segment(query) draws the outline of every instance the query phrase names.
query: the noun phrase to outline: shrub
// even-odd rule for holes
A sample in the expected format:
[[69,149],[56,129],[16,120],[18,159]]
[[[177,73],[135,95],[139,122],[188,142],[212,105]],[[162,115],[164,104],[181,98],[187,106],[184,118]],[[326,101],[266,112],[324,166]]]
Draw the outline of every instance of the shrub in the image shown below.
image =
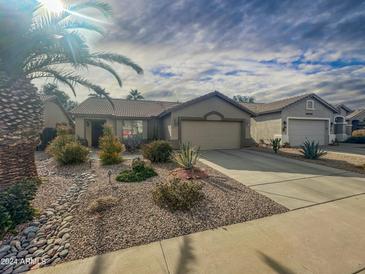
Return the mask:
[[101,213],[107,210],[116,205],[118,200],[115,197],[111,196],[102,196],[104,197],[100,197],[95,200],[92,201],[87,209],[88,212],[93,213]]
[[35,211],[32,207],[30,202],[32,201],[36,193],[37,187],[39,184],[39,179],[25,179],[9,187],[0,193],[0,235],[4,234],[8,230],[13,228],[17,225],[33,219]]
[[138,158],[133,160],[132,164],[131,169],[120,172],[118,176],[116,178],[117,181],[124,182],[138,182],[143,181],[149,178],[156,176],[157,174],[151,166],[147,166],[145,162]]
[[135,152],[139,149],[140,149],[143,143],[143,137],[140,133],[139,135],[133,135],[126,137],[121,140],[125,147],[127,151],[131,153]]
[[187,144],[182,144],[179,152],[175,152],[173,155],[173,160],[180,166],[185,169],[189,170],[193,169],[196,164],[196,163],[200,156],[200,148],[198,147],[199,148],[192,147],[190,143],[185,143]]
[[306,140],[302,146],[300,147],[302,148],[300,152],[302,153],[305,158],[310,159],[317,159],[326,154],[326,152],[320,148],[318,141],[316,144],[314,141],[312,141]]
[[124,147],[120,142],[117,137],[114,136],[112,132],[112,128],[109,126],[105,126],[103,130],[103,135],[99,140],[99,145],[100,149],[99,156],[101,161],[103,165],[108,165],[117,164],[121,162],[123,160],[120,154],[125,151]]
[[350,143],[352,143],[365,144],[365,137],[351,137],[345,142]]
[[202,191],[202,185],[194,181],[183,181],[178,178],[172,178],[170,181],[159,183],[155,188],[152,193],[154,202],[161,207],[165,207],[173,211],[178,210],[184,211],[189,210],[196,205],[199,201],[203,199],[204,195]]
[[62,153],[59,158],[58,161],[63,164],[66,165],[73,164],[77,164],[85,162],[88,160],[89,151],[88,148],[87,148],[76,142],[73,142],[66,144],[62,151]]
[[142,149],[142,153],[144,158],[148,159],[153,162],[166,162],[170,160],[172,149],[171,145],[167,142],[162,140],[157,140],[143,146]]
[[275,154],[276,152],[276,155],[281,147],[281,139],[279,138],[274,138],[276,139],[271,139],[270,141],[272,148]]
[[63,129],[58,129],[58,135],[51,143],[47,148],[47,152],[52,156],[60,163],[65,165],[72,164],[82,163],[88,160],[89,150],[76,141],[74,136],[67,133],[67,131]]

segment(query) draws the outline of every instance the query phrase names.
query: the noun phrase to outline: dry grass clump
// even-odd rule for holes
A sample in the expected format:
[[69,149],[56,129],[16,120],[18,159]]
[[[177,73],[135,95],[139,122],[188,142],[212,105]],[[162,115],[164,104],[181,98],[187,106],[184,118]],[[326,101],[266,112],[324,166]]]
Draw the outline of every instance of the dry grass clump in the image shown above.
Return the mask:
[[355,137],[364,137],[365,135],[365,129],[358,129],[360,130],[356,130],[352,132],[352,136]]
[[117,204],[118,199],[112,196],[102,196],[104,197],[100,197],[90,203],[87,209],[88,212],[91,213],[101,213],[109,209]]

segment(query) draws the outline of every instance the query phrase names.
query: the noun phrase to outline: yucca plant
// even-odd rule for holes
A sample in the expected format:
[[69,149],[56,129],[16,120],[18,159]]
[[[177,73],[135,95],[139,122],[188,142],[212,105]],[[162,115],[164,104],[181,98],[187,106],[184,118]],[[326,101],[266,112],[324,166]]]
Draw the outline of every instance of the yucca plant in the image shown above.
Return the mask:
[[200,156],[200,148],[194,147],[188,142],[189,143],[183,143],[180,148],[180,151],[174,153],[173,156],[173,161],[183,168],[189,170],[193,169],[196,164],[196,163]]
[[322,156],[326,154],[326,152],[320,147],[318,142],[306,140],[301,147],[300,153],[301,152],[305,158],[310,159],[318,159]]
[[93,10],[106,17],[111,17],[111,6],[105,3],[97,1],[83,1],[64,6],[61,12],[57,13],[47,11],[41,1],[29,0],[21,1],[0,1],[0,134],[0,189],[25,177],[37,176],[34,160],[34,149],[38,141],[38,137],[42,127],[42,114],[43,106],[37,90],[31,81],[42,78],[50,79],[68,86],[75,95],[77,86],[83,86],[98,94],[107,98],[111,101],[106,91],[100,86],[81,76],[77,71],[86,71],[91,67],[100,68],[110,73],[116,80],[118,85],[122,86],[122,80],[110,63],[116,63],[129,66],[138,73],[143,73],[142,68],[123,55],[106,52],[92,52],[83,33],[85,31],[103,34],[103,28],[96,24],[97,20],[85,20],[86,16],[82,14],[84,11]]
[[271,139],[270,141],[272,148],[274,152],[274,153],[278,153],[278,152],[281,147],[281,139],[279,138],[274,138],[276,139]]

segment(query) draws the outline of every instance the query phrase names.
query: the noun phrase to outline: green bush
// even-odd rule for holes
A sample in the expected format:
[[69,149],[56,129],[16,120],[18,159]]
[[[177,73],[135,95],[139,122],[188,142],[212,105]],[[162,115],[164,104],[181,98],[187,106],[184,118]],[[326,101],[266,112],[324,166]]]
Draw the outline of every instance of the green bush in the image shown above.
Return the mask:
[[351,137],[345,141],[348,143],[352,143],[365,144],[365,137],[363,136],[359,136],[361,137]]
[[162,140],[157,140],[143,146],[142,149],[142,153],[144,158],[148,159],[152,162],[166,162],[170,160],[172,149],[171,145],[167,142]]
[[47,152],[52,156],[60,163],[66,165],[70,164],[74,164],[86,162],[88,158],[89,152],[88,148],[84,147],[80,143],[76,141],[74,136],[66,133],[63,131],[59,131],[57,136],[51,143],[47,148]]
[[181,145],[180,151],[173,154],[173,160],[180,166],[185,169],[189,170],[193,169],[196,164],[196,163],[200,156],[200,149],[198,148],[192,147],[190,143],[186,143]]
[[155,188],[152,193],[153,199],[156,204],[162,207],[165,207],[172,211],[179,210],[185,211],[189,210],[193,207],[200,201],[205,197],[202,191],[202,185],[194,181],[183,181],[178,178],[172,178],[170,181],[159,183]]
[[0,193],[0,235],[4,234],[4,233],[10,229],[12,229],[17,225],[33,219],[35,211],[32,207],[30,202],[34,197],[39,183],[39,179],[25,179],[16,184],[9,187]]
[[118,176],[116,178],[117,181],[124,182],[138,182],[143,181],[149,178],[156,176],[157,174],[151,166],[147,166],[145,162],[137,158],[133,160],[131,169],[120,172]]
[[121,153],[125,151],[125,147],[121,143],[114,135],[112,132],[112,128],[109,126],[105,126],[103,130],[103,136],[100,138],[99,143],[100,150],[99,155],[101,161],[103,165],[108,165],[117,164],[121,162],[122,162],[123,158],[121,157]]
[[305,158],[310,159],[318,159],[322,156],[326,154],[326,152],[320,148],[318,141],[316,144],[314,141],[312,141],[306,140],[302,146],[300,147],[302,148],[300,152],[302,153]]
[[270,141],[272,148],[275,154],[276,152],[276,155],[281,147],[281,139],[279,138],[274,138],[276,139],[271,139]]

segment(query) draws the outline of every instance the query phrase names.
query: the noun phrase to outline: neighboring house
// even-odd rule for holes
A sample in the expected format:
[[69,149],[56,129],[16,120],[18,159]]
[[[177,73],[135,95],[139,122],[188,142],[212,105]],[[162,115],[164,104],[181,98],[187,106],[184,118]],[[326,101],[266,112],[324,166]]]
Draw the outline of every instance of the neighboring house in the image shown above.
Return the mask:
[[348,114],[346,117],[347,124],[351,126],[351,132],[357,129],[365,128],[365,109],[357,109]]
[[337,133],[337,137],[338,141],[343,141],[347,140],[350,135],[351,137],[352,130],[352,126],[350,122],[349,124],[346,118],[349,114],[353,112],[353,110],[343,104],[336,105],[336,107],[338,109],[338,113],[335,117],[335,132]]
[[182,143],[189,142],[204,149],[220,149],[239,148],[252,142],[250,131],[250,118],[254,113],[219,92],[213,92],[183,103],[159,101],[112,99],[115,108],[105,99],[97,98],[88,98],[71,112],[75,117],[76,126],[75,133],[79,137],[87,140],[89,146],[97,146],[104,124],[110,125],[118,137],[125,138],[131,135],[142,135],[144,140],[163,139],[168,141],[175,147]]
[[59,101],[56,96],[52,96],[41,94],[40,96],[42,101],[44,102],[44,111],[43,115],[44,123],[44,128],[49,128],[56,129],[57,125],[65,124],[66,125],[73,127],[73,122],[71,118],[67,112]]
[[269,142],[270,139],[277,138],[281,138],[283,144],[288,143],[292,146],[301,146],[306,139],[315,141],[322,145],[327,145],[336,139],[335,125],[335,118],[338,113],[336,108],[315,94],[307,94],[269,103],[242,103],[243,106],[249,109],[257,115],[251,120],[251,134],[256,142]]

